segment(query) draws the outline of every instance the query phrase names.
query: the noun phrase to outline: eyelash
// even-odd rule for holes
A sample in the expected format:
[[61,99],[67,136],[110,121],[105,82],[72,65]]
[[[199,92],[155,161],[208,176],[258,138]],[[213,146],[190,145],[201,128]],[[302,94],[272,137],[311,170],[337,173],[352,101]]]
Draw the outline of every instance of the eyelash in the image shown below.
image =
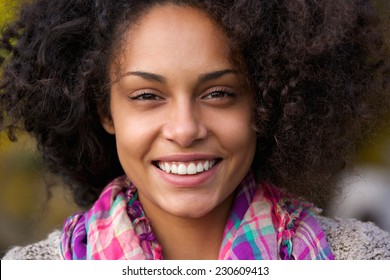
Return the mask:
[[[229,98],[233,98],[237,95],[234,92],[228,91],[225,89],[216,89],[211,91],[204,95],[201,99],[220,99]],[[136,100],[143,101],[162,100],[164,99],[156,94],[146,91],[145,92],[141,92],[138,94],[134,96],[128,96],[129,100],[134,101],[138,101]]]
[[142,92],[134,96],[129,96],[128,98],[133,101],[138,100],[144,101],[157,100],[162,100],[162,98],[157,95],[153,93],[147,92]]
[[[231,98],[236,96],[236,94],[234,92],[228,91],[224,89],[215,89],[217,90],[213,90],[205,95],[205,96],[201,98],[206,99],[212,99],[217,98],[215,99],[224,98]],[[213,96],[215,97],[211,96],[214,95],[217,94],[218,96]],[[219,96],[221,95],[223,95],[224,96]]]

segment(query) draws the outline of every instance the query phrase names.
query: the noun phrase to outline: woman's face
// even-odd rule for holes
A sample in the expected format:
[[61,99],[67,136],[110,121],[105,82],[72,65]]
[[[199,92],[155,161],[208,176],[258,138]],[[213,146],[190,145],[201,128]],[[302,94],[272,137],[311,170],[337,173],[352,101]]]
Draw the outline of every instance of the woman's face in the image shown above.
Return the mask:
[[152,8],[125,36],[122,51],[116,55],[120,66],[119,81],[116,66],[112,65],[111,78],[114,82],[111,87],[111,108],[112,121],[107,119],[102,120],[104,128],[110,133],[115,134],[119,159],[126,174],[137,187],[140,199],[147,213],[173,215],[186,218],[198,218],[206,215],[229,198],[250,168],[254,156],[256,136],[251,124],[253,103],[252,95],[242,85],[239,71],[229,60],[228,41],[223,32],[200,10],[193,8],[166,5]]

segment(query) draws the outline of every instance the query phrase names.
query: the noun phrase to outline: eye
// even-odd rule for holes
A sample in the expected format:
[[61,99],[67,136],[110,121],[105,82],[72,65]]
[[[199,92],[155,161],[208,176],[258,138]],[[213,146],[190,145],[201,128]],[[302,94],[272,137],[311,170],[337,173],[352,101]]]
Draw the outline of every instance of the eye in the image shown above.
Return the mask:
[[163,100],[163,98],[156,94],[148,92],[143,92],[139,93],[136,93],[129,96],[128,98],[133,101],[138,101],[136,100],[143,101],[150,101],[159,100]]
[[236,94],[230,91],[229,91],[222,89],[216,89],[218,90],[213,90],[201,98],[204,99],[217,99],[232,98],[236,96]]

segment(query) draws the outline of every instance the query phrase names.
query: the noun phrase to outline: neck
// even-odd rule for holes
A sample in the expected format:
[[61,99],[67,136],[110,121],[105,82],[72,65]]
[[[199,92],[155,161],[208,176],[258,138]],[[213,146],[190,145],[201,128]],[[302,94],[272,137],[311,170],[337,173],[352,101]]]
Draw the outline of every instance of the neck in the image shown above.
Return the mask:
[[150,211],[150,216],[145,208],[145,212],[151,222],[151,225],[156,236],[163,249],[164,259],[181,260],[188,260],[193,259],[198,260],[205,259],[203,260],[217,259],[223,237],[223,233],[230,211],[234,195],[232,194],[216,208],[205,216],[198,218],[185,218],[172,215],[168,213],[161,215],[161,211],[157,216],[155,211]]

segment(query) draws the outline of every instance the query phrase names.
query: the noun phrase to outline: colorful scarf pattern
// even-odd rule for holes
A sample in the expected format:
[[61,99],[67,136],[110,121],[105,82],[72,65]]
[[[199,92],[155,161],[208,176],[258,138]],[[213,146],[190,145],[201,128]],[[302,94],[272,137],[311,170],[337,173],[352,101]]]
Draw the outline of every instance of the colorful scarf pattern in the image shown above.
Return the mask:
[[[315,217],[319,210],[307,203],[300,200],[291,198],[270,184],[263,182],[257,186],[253,175],[249,174],[242,182],[238,188],[234,203],[224,231],[223,239],[219,253],[219,259],[223,260],[232,259],[244,259],[248,260],[265,259],[334,259],[331,250],[327,244],[325,235]],[[79,260],[84,259],[110,259],[159,260],[163,259],[163,251],[151,229],[150,223],[146,217],[137,196],[137,189],[125,175],[111,182],[103,191],[99,198],[90,210],[84,213],[77,213],[68,218],[65,222],[62,235],[61,252],[63,258]]]

